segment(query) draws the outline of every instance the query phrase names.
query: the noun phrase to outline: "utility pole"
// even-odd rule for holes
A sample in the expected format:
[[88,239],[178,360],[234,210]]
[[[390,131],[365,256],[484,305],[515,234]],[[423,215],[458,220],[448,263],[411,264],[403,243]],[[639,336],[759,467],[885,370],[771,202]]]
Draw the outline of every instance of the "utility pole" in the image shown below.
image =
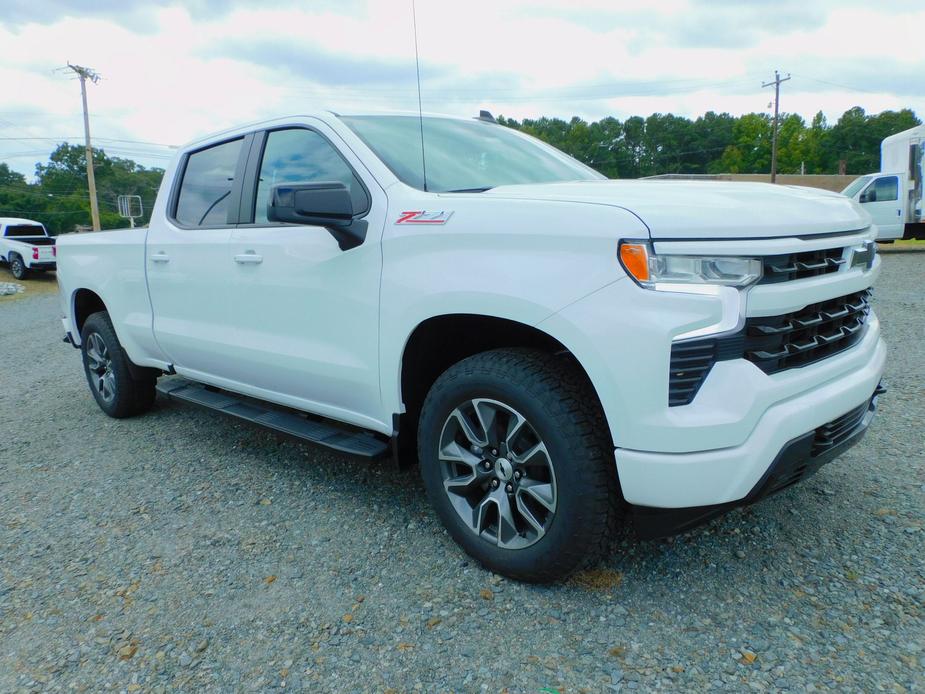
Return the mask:
[[776,182],[777,166],[777,151],[778,131],[779,109],[779,103],[780,83],[791,79],[789,72],[787,77],[781,78],[779,72],[775,69],[775,80],[762,84],[762,89],[774,85],[775,89],[773,125],[772,136],[771,180],[771,184]]
[[68,63],[67,67],[74,71],[80,79],[85,137],[86,161],[88,184],[90,200],[92,226],[94,231],[100,231],[99,212],[95,182],[93,158],[90,135],[86,88],[86,80],[88,79],[95,84],[99,81],[100,76],[92,69]]

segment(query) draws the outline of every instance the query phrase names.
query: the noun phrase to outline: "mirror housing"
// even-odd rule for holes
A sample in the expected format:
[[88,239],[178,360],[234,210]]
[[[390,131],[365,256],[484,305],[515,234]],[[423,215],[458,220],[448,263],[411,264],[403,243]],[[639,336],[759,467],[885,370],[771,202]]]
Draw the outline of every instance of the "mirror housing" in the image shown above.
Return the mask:
[[272,187],[267,210],[268,221],[325,227],[338,242],[341,250],[347,250],[361,244],[365,238],[367,226],[365,220],[354,220],[354,209],[351,195],[347,186],[341,182],[326,182],[278,184]]
[[859,199],[859,203],[863,203],[876,202],[876,191],[871,187],[866,190],[860,195]]

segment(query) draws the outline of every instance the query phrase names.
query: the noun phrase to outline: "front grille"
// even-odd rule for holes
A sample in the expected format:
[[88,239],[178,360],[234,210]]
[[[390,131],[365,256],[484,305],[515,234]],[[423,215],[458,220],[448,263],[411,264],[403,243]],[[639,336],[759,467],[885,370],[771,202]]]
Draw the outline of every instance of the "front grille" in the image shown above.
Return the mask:
[[745,334],[744,357],[769,374],[813,363],[849,348],[861,339],[870,309],[869,303],[870,289],[810,305],[798,311],[774,317],[751,318],[746,321]]
[[815,363],[843,351],[856,344],[863,336],[870,310],[869,302],[871,291],[869,289],[807,306],[798,311],[778,316],[747,319],[742,331],[720,337],[702,338],[672,344],[669,371],[669,406],[687,405],[692,402],[716,361],[744,358],[752,362],[764,372],[770,374]]
[[816,429],[811,451],[811,455],[815,457],[842,443],[853,434],[856,428],[861,422],[870,407],[870,403],[866,402],[847,413]]
[[783,255],[767,256],[763,258],[763,275],[758,284],[777,283],[818,276],[838,271],[840,266],[846,262],[843,256],[845,250],[841,247],[801,252]]

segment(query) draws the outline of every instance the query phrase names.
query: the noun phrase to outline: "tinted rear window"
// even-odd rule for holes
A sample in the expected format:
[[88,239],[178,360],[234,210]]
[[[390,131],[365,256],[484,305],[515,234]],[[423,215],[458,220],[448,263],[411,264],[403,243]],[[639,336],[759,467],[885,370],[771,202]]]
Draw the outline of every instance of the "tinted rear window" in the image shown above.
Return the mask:
[[6,227],[5,236],[10,237],[45,236],[44,228],[40,225],[10,225]]

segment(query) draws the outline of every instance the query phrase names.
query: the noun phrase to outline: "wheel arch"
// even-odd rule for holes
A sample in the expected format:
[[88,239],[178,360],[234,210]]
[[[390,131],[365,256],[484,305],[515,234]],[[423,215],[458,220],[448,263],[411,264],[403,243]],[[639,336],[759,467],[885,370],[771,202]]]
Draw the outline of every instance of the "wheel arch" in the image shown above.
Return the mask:
[[71,306],[74,327],[76,328],[76,336],[78,340],[87,318],[94,313],[101,311],[109,311],[101,297],[95,292],[86,288],[79,288],[73,292],[70,304]]
[[413,451],[421,407],[428,392],[435,381],[449,367],[472,355],[495,349],[508,348],[527,348],[559,356],[568,361],[580,371],[603,413],[601,400],[586,370],[568,347],[550,333],[531,325],[506,318],[474,313],[449,313],[429,317],[417,324],[408,337],[401,355],[400,366],[400,397],[405,409],[397,424],[399,448],[404,452]]

